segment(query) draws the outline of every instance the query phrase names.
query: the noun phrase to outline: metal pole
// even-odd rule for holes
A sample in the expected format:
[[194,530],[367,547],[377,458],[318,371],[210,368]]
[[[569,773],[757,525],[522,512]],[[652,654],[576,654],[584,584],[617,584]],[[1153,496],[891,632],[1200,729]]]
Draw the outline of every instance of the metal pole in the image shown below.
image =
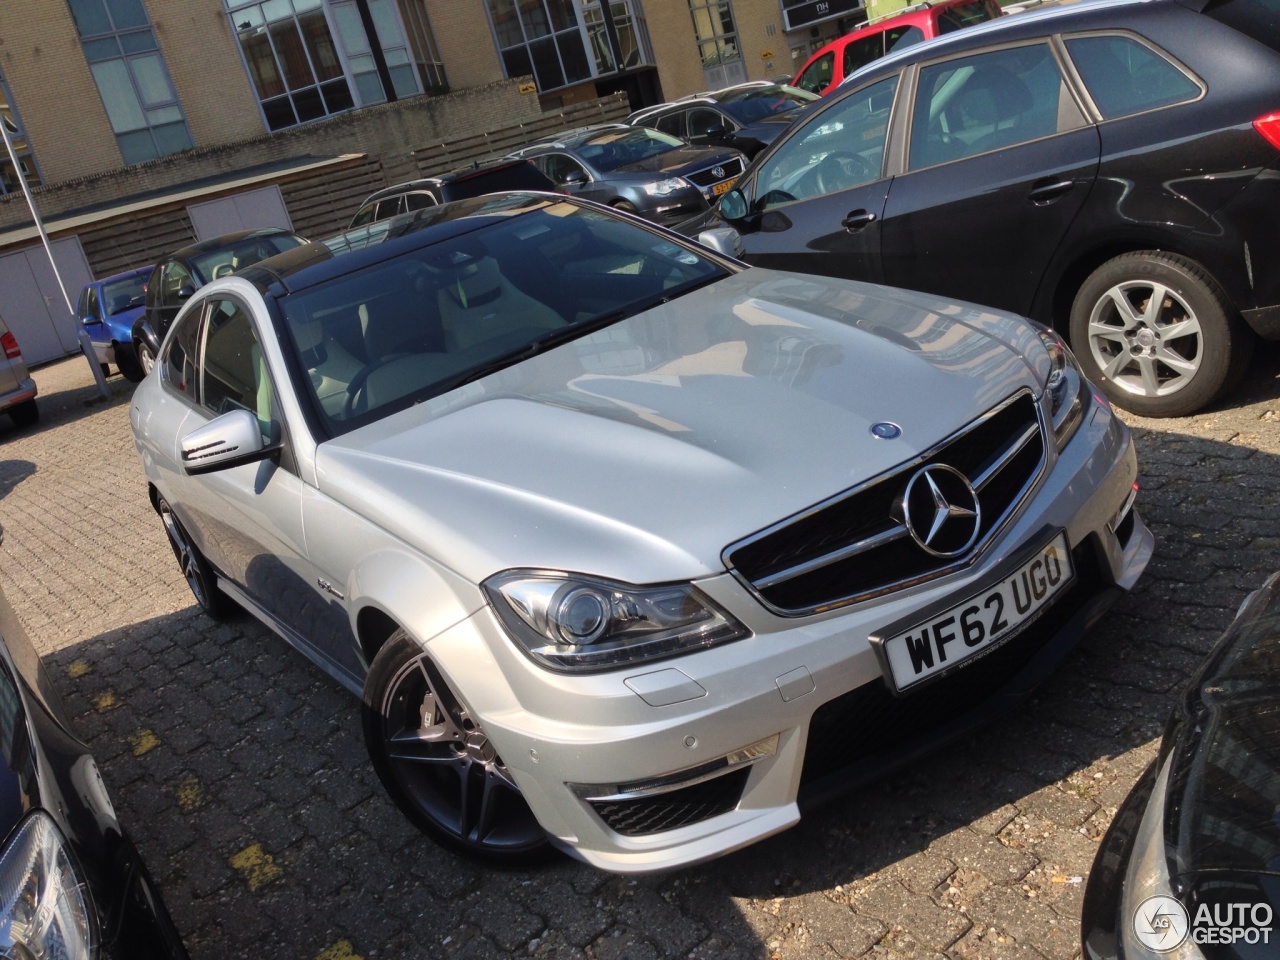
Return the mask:
[[14,167],[16,177],[21,185],[29,208],[68,310],[78,327],[81,349],[90,365],[102,399],[110,398],[110,392],[98,361],[90,339],[71,302],[54,258],[49,240],[31,194],[2,115],[0,115],[0,134],[3,138],[8,155]]

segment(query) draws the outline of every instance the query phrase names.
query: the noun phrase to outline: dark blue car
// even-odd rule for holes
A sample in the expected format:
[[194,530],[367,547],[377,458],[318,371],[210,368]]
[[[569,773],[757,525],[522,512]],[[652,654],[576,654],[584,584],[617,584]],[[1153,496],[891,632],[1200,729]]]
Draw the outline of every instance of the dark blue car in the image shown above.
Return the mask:
[[101,365],[104,376],[110,376],[110,366],[114,364],[125,377],[136,382],[141,379],[142,373],[135,354],[132,339],[132,327],[144,309],[146,282],[153,267],[149,265],[87,284],[81,291],[77,312],[92,342],[97,360]]

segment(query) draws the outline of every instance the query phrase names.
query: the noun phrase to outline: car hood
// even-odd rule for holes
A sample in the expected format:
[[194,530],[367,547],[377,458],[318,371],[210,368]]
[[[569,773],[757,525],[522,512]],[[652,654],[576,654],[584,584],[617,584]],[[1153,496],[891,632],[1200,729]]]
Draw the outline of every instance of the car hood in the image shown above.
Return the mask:
[[619,166],[604,176],[610,177],[615,174],[663,174],[675,176],[698,171],[717,164],[729,163],[740,155],[736,151],[688,145],[664,152],[634,163]]
[[[573,570],[642,583],[696,578],[723,571],[721,551],[730,543],[920,454],[1023,386],[1038,391],[1047,373],[1047,356],[1033,327],[1009,315],[872,285],[779,273],[755,267],[320,445],[315,458],[320,489],[476,582],[506,567],[542,567]],[[896,440],[876,439],[869,428],[882,420],[897,423],[903,432]]]

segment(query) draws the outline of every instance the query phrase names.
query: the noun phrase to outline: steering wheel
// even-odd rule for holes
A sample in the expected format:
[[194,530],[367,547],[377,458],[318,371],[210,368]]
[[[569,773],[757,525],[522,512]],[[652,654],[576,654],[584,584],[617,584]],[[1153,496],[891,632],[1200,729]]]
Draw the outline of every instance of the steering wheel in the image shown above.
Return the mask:
[[343,420],[350,419],[355,413],[355,404],[367,381],[371,375],[394,360],[399,359],[408,354],[398,353],[377,360],[362,368],[347,386],[342,413]]
[[830,193],[856,186],[874,179],[874,172],[870,164],[860,155],[851,151],[837,150],[829,153],[820,161],[814,171],[815,183],[820,193]]

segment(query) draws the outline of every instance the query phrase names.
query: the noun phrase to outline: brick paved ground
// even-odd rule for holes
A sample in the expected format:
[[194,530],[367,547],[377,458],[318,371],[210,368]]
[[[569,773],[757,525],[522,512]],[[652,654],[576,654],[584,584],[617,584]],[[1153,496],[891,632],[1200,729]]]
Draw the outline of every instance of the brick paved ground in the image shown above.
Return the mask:
[[92,747],[196,960],[236,958],[596,957],[836,957],[1067,960],[1077,955],[1081,881],[1115,808],[1151,757],[1174,691],[1250,591],[1280,564],[1280,349],[1263,350],[1244,389],[1218,410],[1182,421],[1135,421],[1144,488],[1139,506],[1160,542],[1143,581],[1023,710],[957,747],[813,815],[786,834],[706,866],[657,877],[619,879],[564,860],[533,872],[493,872],[444,853],[410,829],[381,791],[365,758],[354,701],[251,619],[220,627],[197,614],[145,494],[128,427],[128,385],[115,378],[113,400],[85,406],[95,394],[88,366],[79,358],[37,370],[44,420],[36,430],[19,433],[0,417],[0,519],[8,535],[0,555],[0,583],[38,643],[85,739]]

